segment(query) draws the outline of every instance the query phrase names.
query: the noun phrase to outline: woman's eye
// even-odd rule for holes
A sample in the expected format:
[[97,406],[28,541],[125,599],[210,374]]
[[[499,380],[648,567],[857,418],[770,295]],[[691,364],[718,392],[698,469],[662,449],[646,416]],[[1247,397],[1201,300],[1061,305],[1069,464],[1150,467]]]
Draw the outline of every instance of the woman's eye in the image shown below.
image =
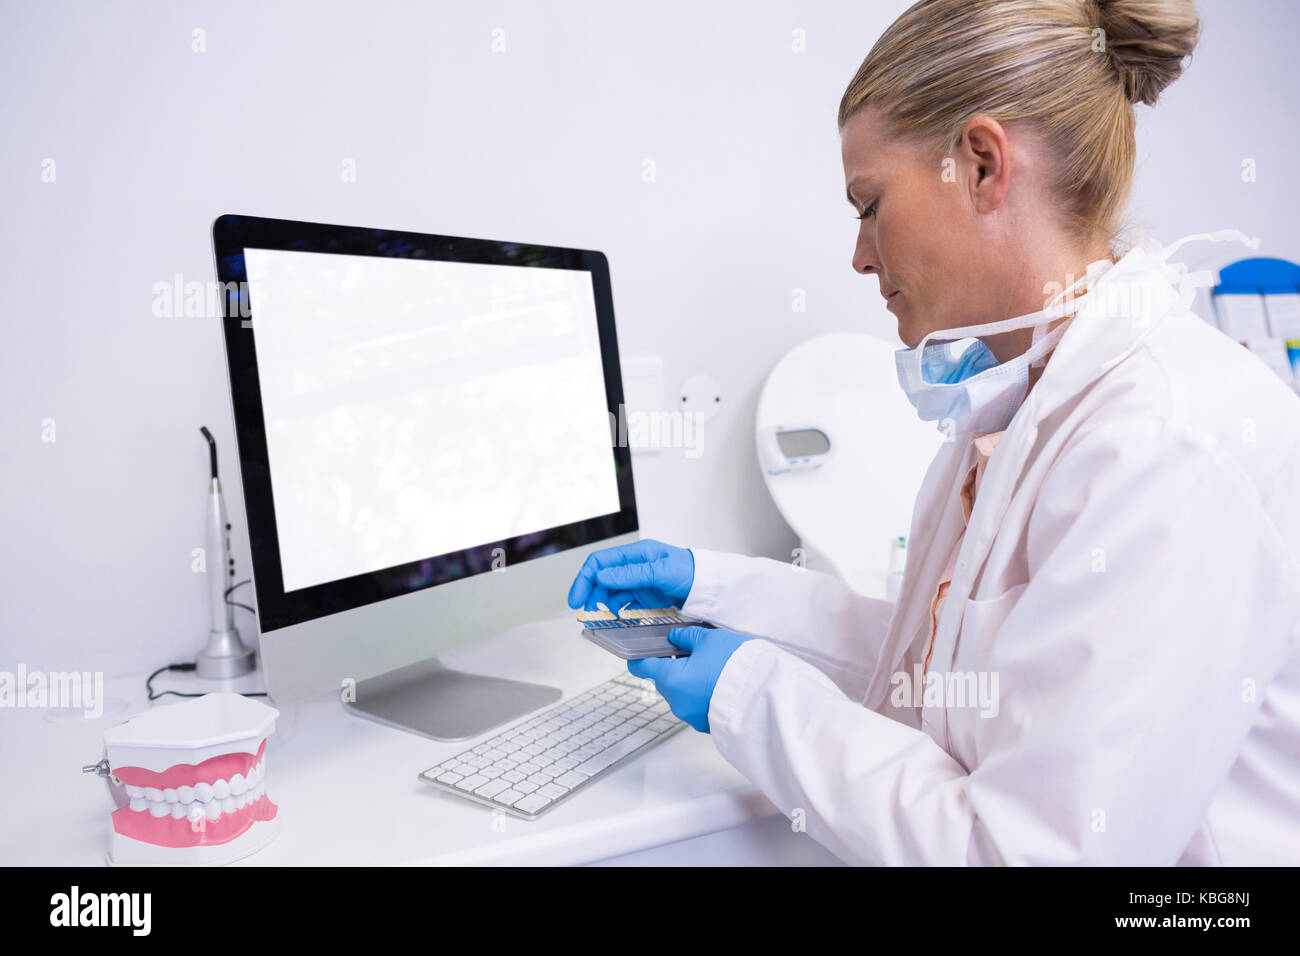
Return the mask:
[[866,209],[865,209],[863,213],[855,218],[863,220],[875,214],[876,208],[878,203],[874,203]]

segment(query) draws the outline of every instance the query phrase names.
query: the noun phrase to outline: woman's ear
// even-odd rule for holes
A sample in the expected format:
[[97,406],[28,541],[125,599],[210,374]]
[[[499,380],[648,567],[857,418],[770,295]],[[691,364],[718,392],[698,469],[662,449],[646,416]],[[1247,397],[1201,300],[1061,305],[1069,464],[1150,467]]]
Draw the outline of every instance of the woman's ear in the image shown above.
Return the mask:
[[993,212],[1002,206],[1009,188],[1011,149],[1006,129],[998,122],[982,114],[969,119],[964,127],[961,141],[962,165],[969,171],[965,183],[972,206],[978,212]]

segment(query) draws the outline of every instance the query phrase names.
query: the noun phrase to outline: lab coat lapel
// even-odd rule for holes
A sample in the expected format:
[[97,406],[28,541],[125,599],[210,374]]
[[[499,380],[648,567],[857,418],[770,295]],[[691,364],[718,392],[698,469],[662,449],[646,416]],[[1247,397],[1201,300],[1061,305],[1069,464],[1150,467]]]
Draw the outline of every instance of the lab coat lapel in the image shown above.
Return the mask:
[[[1014,490],[1038,441],[1039,425],[1047,416],[1079,393],[1136,348],[1148,331],[1169,314],[1179,299],[1163,274],[1149,265],[1140,249],[1115,264],[1094,291],[1102,293],[1085,308],[1081,308],[1058,344],[1041,377],[1016,414],[985,468],[969,523],[966,528],[936,634],[929,670],[945,674],[951,669],[962,618],[975,581],[986,560],[1009,507]],[[950,736],[946,709],[940,717],[940,743],[946,747]]]
[[[880,711],[887,701],[892,675],[903,665],[905,652],[928,630],[934,584],[943,572],[954,545],[964,526],[960,503],[954,495],[958,476],[969,469],[972,451],[970,443],[957,436],[956,440],[943,443],[928,468],[913,511],[902,588],[889,630],[882,644],[864,703],[869,709]],[[911,678],[910,668],[903,667],[904,672]],[[894,714],[900,720],[904,715]]]

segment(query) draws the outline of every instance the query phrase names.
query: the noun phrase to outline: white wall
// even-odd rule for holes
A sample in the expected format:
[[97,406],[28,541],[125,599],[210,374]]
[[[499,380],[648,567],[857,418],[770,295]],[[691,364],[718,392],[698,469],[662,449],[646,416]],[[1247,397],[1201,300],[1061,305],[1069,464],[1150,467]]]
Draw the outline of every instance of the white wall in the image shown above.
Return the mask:
[[[677,543],[787,557],[795,539],[776,513],[755,464],[751,423],[759,387],[774,361],[802,338],[844,328],[893,335],[874,283],[849,269],[856,224],[845,201],[834,116],[844,85],[901,2],[514,3],[380,2],[40,2],[4,3],[0,58],[5,148],[0,153],[0,249],[7,303],[3,367],[3,563],[0,567],[0,668],[103,669],[111,675],[193,657],[206,631],[204,579],[191,571],[191,549],[202,546],[206,453],[198,427],[207,423],[220,444],[241,578],[249,567],[219,325],[214,319],[154,317],[152,287],[157,281],[213,279],[210,221],[227,212],[599,248],[610,257],[623,356],[663,355],[669,390],[699,371],[720,381],[725,398],[699,459],[671,451],[634,460],[643,533]],[[1265,238],[1262,253],[1300,260],[1295,181],[1298,5],[1282,0],[1201,0],[1206,33],[1191,69],[1152,111],[1142,110],[1133,216],[1161,239],[1232,225]],[[1191,246],[1185,261],[1210,267],[1250,254],[1240,246]],[[1258,182],[1240,181],[1244,157],[1257,161]],[[808,312],[792,312],[792,290],[806,289]],[[191,52],[193,28],[206,30],[206,53]],[[343,159],[356,159],[357,182],[342,182]],[[493,28],[505,29],[506,52],[492,53]],[[791,52],[794,29],[806,30],[806,53]],[[56,182],[41,182],[44,159],[55,159]],[[55,442],[41,441],[44,420],[55,420]],[[643,182],[644,160],[654,160],[657,180]]]

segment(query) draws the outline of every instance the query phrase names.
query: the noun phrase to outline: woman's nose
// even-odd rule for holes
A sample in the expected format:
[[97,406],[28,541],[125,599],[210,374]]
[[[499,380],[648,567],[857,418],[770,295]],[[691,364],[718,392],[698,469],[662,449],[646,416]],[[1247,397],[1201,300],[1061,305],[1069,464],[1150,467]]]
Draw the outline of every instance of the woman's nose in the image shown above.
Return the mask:
[[855,247],[852,264],[855,271],[864,275],[868,275],[879,271],[879,264],[876,258],[874,248],[866,241],[860,239]]
[[860,226],[851,264],[856,272],[866,275],[879,271],[879,264],[874,243],[874,238],[866,222]]

